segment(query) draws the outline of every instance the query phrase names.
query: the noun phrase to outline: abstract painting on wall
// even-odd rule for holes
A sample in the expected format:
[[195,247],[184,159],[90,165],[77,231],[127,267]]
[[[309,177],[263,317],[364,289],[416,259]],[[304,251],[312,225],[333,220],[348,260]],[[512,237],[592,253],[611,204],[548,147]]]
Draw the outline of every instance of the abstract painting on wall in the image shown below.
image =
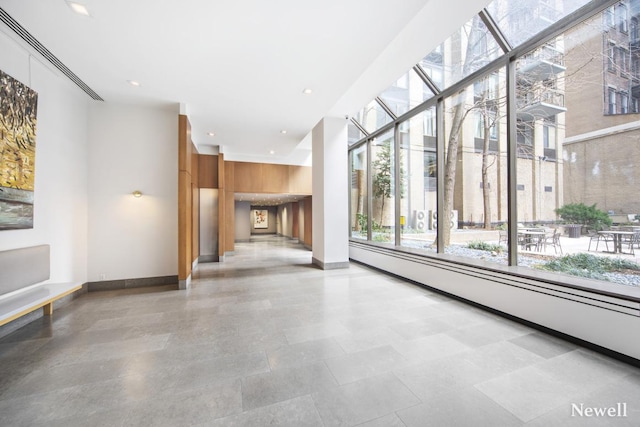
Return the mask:
[[36,136],[37,93],[22,83],[0,70],[0,230],[21,229],[33,228],[33,216]]
[[254,228],[256,229],[261,228],[259,229],[268,228],[268,210],[255,210],[254,213]]

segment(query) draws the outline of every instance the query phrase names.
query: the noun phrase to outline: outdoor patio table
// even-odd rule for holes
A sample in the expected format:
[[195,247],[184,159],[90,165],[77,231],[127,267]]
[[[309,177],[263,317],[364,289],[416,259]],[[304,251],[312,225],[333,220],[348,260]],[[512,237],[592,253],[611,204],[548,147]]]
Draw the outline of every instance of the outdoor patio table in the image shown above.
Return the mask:
[[537,252],[541,249],[541,241],[544,240],[546,233],[544,230],[536,229],[519,229],[518,232],[520,245],[522,249],[529,249],[533,246]]
[[617,253],[626,254],[633,254],[630,252],[622,252],[622,240],[623,236],[632,236],[635,234],[633,231],[611,230],[606,230],[602,231],[598,231],[598,234],[605,235],[612,235],[614,240],[614,251],[602,251],[605,252]]

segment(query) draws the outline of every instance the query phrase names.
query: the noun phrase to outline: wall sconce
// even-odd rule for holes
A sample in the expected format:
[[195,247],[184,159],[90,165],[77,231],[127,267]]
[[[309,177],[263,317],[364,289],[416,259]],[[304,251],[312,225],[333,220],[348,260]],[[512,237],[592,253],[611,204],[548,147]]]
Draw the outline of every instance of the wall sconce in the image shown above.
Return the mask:
[[138,190],[136,190],[132,192],[132,195],[136,198],[140,198],[142,196],[142,192]]

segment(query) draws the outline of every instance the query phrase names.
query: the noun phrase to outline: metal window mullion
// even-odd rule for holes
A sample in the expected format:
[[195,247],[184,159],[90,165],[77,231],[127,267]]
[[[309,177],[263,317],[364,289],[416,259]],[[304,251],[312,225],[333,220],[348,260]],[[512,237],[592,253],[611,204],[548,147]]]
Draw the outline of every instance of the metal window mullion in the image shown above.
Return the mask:
[[395,214],[395,246],[401,246],[401,225],[400,221],[401,209],[401,197],[402,193],[401,184],[401,161],[400,154],[401,146],[400,142],[401,136],[399,124],[396,124],[394,134],[394,180],[395,192],[394,196]]
[[440,92],[440,90],[426,73],[422,67],[417,64],[413,67],[413,69],[419,77],[425,84],[434,94],[434,95],[438,95]]
[[373,171],[372,164],[372,138],[367,143],[367,184],[366,182],[367,188],[367,241],[372,241],[372,216],[373,212],[372,181],[373,183],[372,175]]
[[369,132],[357,121],[352,117],[350,117],[350,121],[362,132],[365,137],[369,135]]
[[[352,225],[351,221],[353,220],[352,214],[353,214],[352,204],[353,192],[352,184],[353,186],[353,163],[354,151],[350,150],[348,153],[348,164],[349,162],[348,171],[348,181],[349,185],[348,186],[349,190],[348,199],[348,219],[349,217],[348,226],[348,233],[349,239],[353,237],[352,229]],[[357,224],[357,217],[355,220]]]
[[486,8],[483,8],[478,14],[481,19],[504,53],[507,53],[513,49],[511,45]]
[[395,122],[397,118],[396,114],[392,112],[392,111],[386,103],[378,95],[375,99],[375,100],[381,107],[392,119]]
[[516,80],[516,60],[514,57],[507,65],[507,73],[506,77],[507,89],[507,133],[508,137],[507,142],[507,157],[508,161],[507,168],[508,214],[507,212],[508,224],[508,265],[513,266],[517,265],[518,248],[517,241],[517,225],[518,221],[517,202],[517,123]]
[[[445,182],[444,184],[445,166],[445,137],[444,114],[444,98],[439,98],[436,105],[436,168],[437,206],[436,205],[437,216],[439,219],[444,217],[445,203],[444,194]],[[438,220],[436,224],[437,248],[437,253],[444,253],[445,249],[443,232],[442,234],[443,224],[449,225],[447,221]]]

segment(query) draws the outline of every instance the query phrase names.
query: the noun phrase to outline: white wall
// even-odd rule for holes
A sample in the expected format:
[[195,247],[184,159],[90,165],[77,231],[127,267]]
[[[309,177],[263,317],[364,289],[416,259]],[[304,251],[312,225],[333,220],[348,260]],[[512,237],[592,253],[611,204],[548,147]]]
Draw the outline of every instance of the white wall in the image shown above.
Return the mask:
[[245,242],[250,240],[251,236],[251,225],[250,218],[251,206],[251,202],[245,201],[236,201],[235,204],[235,242]]
[[283,205],[278,206],[278,224],[279,226],[277,232],[283,236],[291,238],[293,235],[293,210],[291,202]]
[[34,207],[34,229],[0,231],[0,250],[10,249],[48,243],[51,247],[51,281],[87,281],[87,275],[87,116],[88,104],[95,102],[66,78],[59,75],[33,57],[10,37],[0,31],[0,69],[38,92],[38,108],[36,134],[35,184]]
[[[177,275],[178,219],[178,106],[161,108],[139,107],[105,103],[96,103],[91,106],[89,118],[90,147],[89,152],[89,260],[88,269],[89,281],[124,279]],[[144,195],[137,199],[130,195],[135,190],[140,190]]]

